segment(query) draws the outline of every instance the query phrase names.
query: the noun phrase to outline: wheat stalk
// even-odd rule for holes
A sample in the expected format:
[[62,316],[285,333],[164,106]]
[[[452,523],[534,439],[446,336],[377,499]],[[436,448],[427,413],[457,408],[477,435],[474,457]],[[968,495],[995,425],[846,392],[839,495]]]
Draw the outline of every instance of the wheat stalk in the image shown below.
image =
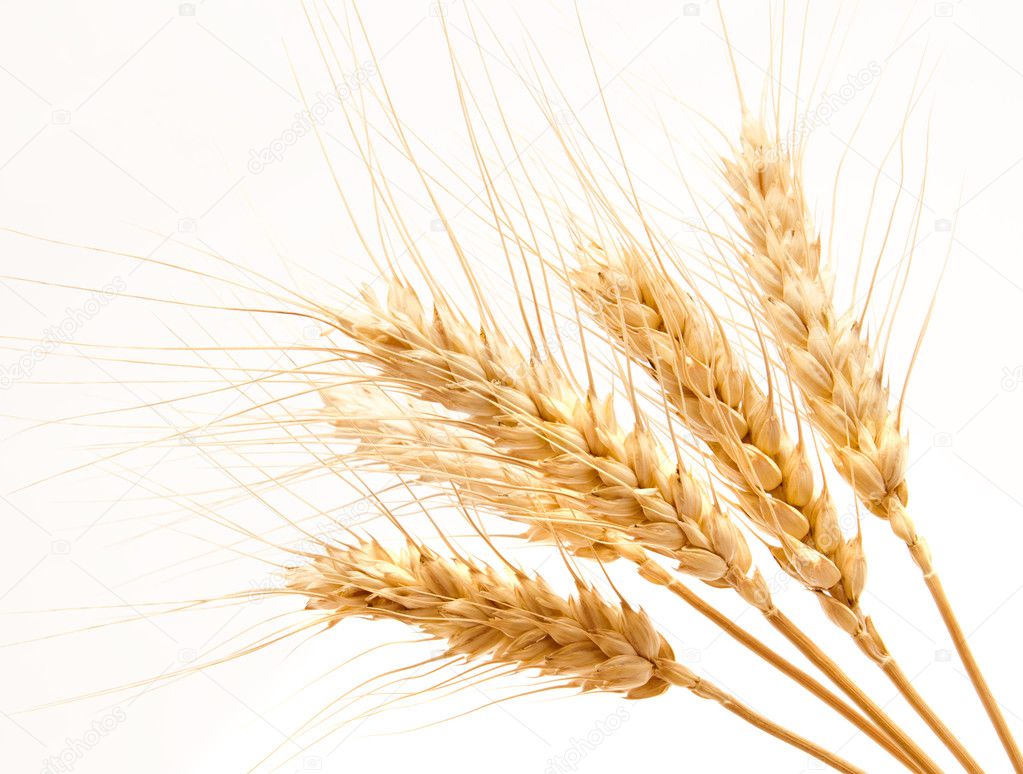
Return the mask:
[[[648,431],[639,426],[627,433],[620,428],[609,401],[597,401],[592,392],[582,395],[551,359],[529,363],[499,334],[480,334],[439,297],[430,317],[413,289],[395,279],[389,285],[386,304],[370,292],[364,294],[363,313],[338,317],[337,326],[366,349],[365,361],[375,367],[383,379],[424,399],[468,416],[469,425],[492,441],[498,451],[539,471],[545,488],[572,493],[572,506],[612,532],[633,536],[640,544],[678,561],[680,570],[736,591],[746,602],[757,608],[839,685],[869,716],[925,769],[936,770],[935,764],[839,667],[775,607],[760,572],[749,575],[751,557],[743,537],[677,460],[673,466]],[[631,543],[604,537],[598,550],[626,550]],[[568,532],[570,541],[577,532],[574,523]]]
[[711,700],[756,727],[843,772],[863,774],[861,769],[764,717],[674,659],[673,650],[645,613],[623,602],[614,606],[578,579],[576,597],[562,598],[541,578],[510,568],[496,568],[469,560],[445,558],[410,540],[401,552],[389,551],[375,541],[325,546],[322,554],[288,573],[287,588],[308,598],[306,609],[319,611],[330,626],[348,617],[395,620],[417,628],[448,645],[442,658],[461,657],[559,678],[563,688],[620,693],[631,699],[655,697],[672,685],[686,689],[699,698]]
[[[791,378],[798,387],[807,406],[810,419],[826,439],[827,450],[839,471],[869,511],[887,520],[894,534],[904,541],[920,569],[982,701],[1017,772],[1023,771],[1023,759],[973,656],[935,572],[929,551],[906,511],[908,443],[902,433],[898,411],[891,409],[887,390],[871,344],[858,319],[850,313],[839,315],[833,307],[831,290],[821,271],[821,240],[815,235],[800,183],[799,163],[777,143],[771,143],[762,122],[746,117],[737,156],[725,162],[725,175],[734,193],[733,204],[749,245],[739,250],[745,268],[759,290],[763,315],[775,338]],[[978,765],[931,711],[888,657],[882,663],[905,694],[968,770],[981,771]]]

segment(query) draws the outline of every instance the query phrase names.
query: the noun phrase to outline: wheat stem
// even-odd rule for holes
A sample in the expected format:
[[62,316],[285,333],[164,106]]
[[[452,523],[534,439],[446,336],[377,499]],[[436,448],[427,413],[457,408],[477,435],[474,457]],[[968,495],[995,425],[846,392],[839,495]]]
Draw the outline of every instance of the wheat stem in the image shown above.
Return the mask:
[[880,717],[884,719],[882,733],[878,727],[850,708],[848,704],[819,682],[758,640],[706,602],[685,585],[673,579],[666,587],[696,610],[714,623],[735,640],[812,693],[845,718],[901,762],[908,769],[919,772],[934,771],[938,770],[925,768],[905,752],[906,745],[900,740],[898,745],[892,740],[898,737],[897,728],[882,711],[875,712],[874,721],[878,722]]
[[780,740],[815,757],[838,771],[854,774],[866,774],[862,770],[850,764],[840,757],[773,722],[758,714],[721,691],[715,698],[724,708],[740,717],[752,725]]
[[[968,643],[967,638],[956,616],[939,577],[932,569],[930,556],[921,539],[909,547],[910,551],[920,568],[927,587],[949,633],[977,694],[983,705],[1004,749],[1009,757],[1015,771],[1019,774],[1023,771],[1023,757],[1002,713],[999,705],[985,679]],[[924,558],[921,554],[927,554]]]
[[789,619],[779,611],[768,617],[769,622],[792,643],[795,647],[858,705],[876,722],[892,734],[898,743],[929,771],[940,772],[938,765],[898,726],[890,718],[842,669],[835,661],[828,656]]
[[[907,701],[958,760],[968,770],[973,771],[972,766],[979,766],[959,742],[948,730],[912,684],[910,680],[898,663],[891,659],[887,659],[881,664],[881,668]],[[983,770],[978,768],[981,774]]]

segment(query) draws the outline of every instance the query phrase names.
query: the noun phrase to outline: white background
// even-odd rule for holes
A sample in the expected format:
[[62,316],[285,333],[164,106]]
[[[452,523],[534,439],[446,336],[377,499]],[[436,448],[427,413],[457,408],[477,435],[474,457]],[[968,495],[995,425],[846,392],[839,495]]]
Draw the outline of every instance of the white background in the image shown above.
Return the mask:
[[[249,317],[115,298],[75,329],[75,342],[118,345],[110,352],[63,343],[3,392],[0,590],[0,769],[34,773],[114,712],[114,728],[71,760],[74,772],[242,772],[274,750],[312,714],[369,676],[430,656],[432,645],[385,649],[338,671],[333,668],[367,648],[406,636],[399,627],[353,621],[300,647],[286,644],[185,679],[149,685],[148,680],[202,660],[209,647],[297,605],[287,598],[82,631],[110,618],[146,614],[143,603],[216,596],[269,583],[264,564],[196,541],[232,539],[178,499],[236,482],[188,444],[163,444],[21,490],[25,484],[238,408],[234,393],[195,407],[168,406],[28,429],[32,422],[156,402],[170,394],[212,388],[213,382],[177,385],[190,371],[97,359],[98,354],[129,360],[127,345],[259,344],[308,334],[301,326],[257,328]],[[916,263],[887,366],[898,388],[946,251],[952,258],[907,400],[913,513],[929,541],[972,644],[1013,728],[1023,734],[1023,683],[1018,664],[1022,490],[1017,432],[1023,425],[1023,271],[1019,264],[1023,68],[1016,3],[962,2],[847,2],[831,45],[827,44],[837,5],[815,2],[809,24],[801,99],[819,69],[825,93],[874,62],[884,74],[813,133],[806,185],[822,224],[829,225],[836,160],[844,154],[835,256],[840,286],[851,273],[873,181],[900,126],[919,70],[922,96],[906,128],[903,205],[913,207],[928,158]],[[190,246],[280,278],[332,303],[330,286],[300,272],[303,267],[349,289],[374,275],[345,219],[316,138],[302,137],[256,174],[251,155],[281,137],[303,105],[328,87],[301,5],[269,2],[109,2],[11,4],[0,29],[0,225],[41,237],[218,270],[225,267]],[[281,770],[614,771],[815,771],[815,763],[682,692],[635,704],[605,696],[524,698],[416,730],[487,703],[499,693],[486,686],[363,721],[341,713],[331,737],[281,764]],[[734,137],[738,127],[735,94],[714,4],[582,2],[581,12],[607,98],[641,192],[675,208],[677,224],[695,214],[665,150],[660,111],[701,196],[714,206],[722,197],[704,168],[717,139],[694,110]],[[235,298],[221,286],[137,260],[5,233],[0,243],[2,334],[36,340],[83,308],[89,293],[24,283],[25,278],[95,288],[122,281],[130,293],[229,305]],[[864,601],[917,685],[993,773],[1010,770],[912,568],[881,523],[864,523],[872,574]],[[363,5],[360,10],[401,118],[468,182],[451,196],[473,204],[473,170],[436,7],[418,0]],[[521,2],[474,16],[513,131],[537,153],[558,157],[544,123],[482,22],[488,18],[512,54],[527,51],[526,29],[564,91],[561,109],[606,143],[603,111],[570,4]],[[640,586],[621,569],[621,586],[649,609],[684,661],[758,707],[876,772],[895,770],[870,744],[686,610]],[[827,627],[802,591],[775,578],[777,595],[943,763],[947,758],[842,635]],[[747,95],[757,95],[770,57],[767,6],[737,2],[724,5]],[[388,163],[411,232],[442,274],[452,262],[416,176],[391,153]],[[347,128],[335,110],[322,136],[343,188],[363,219],[373,214]],[[460,0],[443,6],[463,69],[482,88],[480,62]],[[802,8],[788,9],[782,81],[791,112]],[[875,216],[882,224],[899,189],[898,147],[880,177]],[[278,524],[265,502],[230,505],[249,527]],[[138,681],[133,689],[28,712],[24,710]],[[511,299],[497,262],[486,273],[496,302]],[[28,344],[9,339],[0,363],[11,368]],[[455,229],[478,230],[471,208],[451,219]],[[334,506],[348,495],[325,485],[313,491]],[[743,612],[723,591],[712,598],[725,610]],[[548,556],[542,551],[515,555],[535,567]],[[904,245],[907,224],[900,216],[893,242]],[[866,253],[879,244],[875,221]],[[746,614],[741,623],[770,636]]]

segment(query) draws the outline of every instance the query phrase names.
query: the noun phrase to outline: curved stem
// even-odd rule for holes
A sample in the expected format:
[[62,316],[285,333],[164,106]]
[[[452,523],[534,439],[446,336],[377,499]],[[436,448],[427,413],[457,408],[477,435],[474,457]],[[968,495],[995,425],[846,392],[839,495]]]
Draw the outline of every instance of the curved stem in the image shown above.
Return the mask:
[[[728,635],[760,657],[829,706],[898,760],[908,769],[919,774],[936,771],[936,768],[928,769],[921,765],[893,740],[889,728],[876,726],[857,712],[846,702],[820,682],[773,650],[719,611],[678,580],[673,580],[665,587],[724,631]],[[887,724],[894,726],[889,718]]]
[[794,645],[807,658],[848,696],[881,728],[887,733],[927,771],[940,773],[942,771],[932,759],[844,672],[838,664],[825,653],[790,620],[775,608],[771,613],[764,613],[767,620]]

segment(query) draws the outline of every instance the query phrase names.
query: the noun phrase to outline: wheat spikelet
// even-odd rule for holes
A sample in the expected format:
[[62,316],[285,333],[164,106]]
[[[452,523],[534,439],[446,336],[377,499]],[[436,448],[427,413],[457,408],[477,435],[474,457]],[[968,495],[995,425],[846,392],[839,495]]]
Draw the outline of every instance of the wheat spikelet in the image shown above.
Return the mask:
[[459,656],[559,678],[564,688],[620,693],[631,699],[652,698],[674,684],[701,698],[714,701],[754,725],[845,772],[855,773],[861,770],[757,714],[674,659],[673,650],[645,613],[623,602],[612,606],[596,590],[577,581],[577,596],[568,599],[556,594],[542,578],[508,568],[496,568],[470,560],[445,558],[410,540],[400,552],[391,552],[375,541],[349,545],[325,544],[322,554],[288,573],[288,589],[307,598],[306,609],[320,611],[329,627],[348,617],[395,620],[415,627],[448,645],[442,658]]
[[722,579],[723,560],[694,544],[707,545],[706,539],[696,526],[675,518],[658,521],[631,518],[614,521],[600,514],[595,519],[586,513],[588,502],[578,492],[558,487],[559,481],[534,465],[502,453],[479,434],[456,422],[439,424],[428,403],[379,391],[377,395],[364,388],[334,387],[322,391],[327,415],[341,436],[359,439],[353,457],[385,463],[388,468],[411,475],[423,481],[455,486],[463,500],[527,524],[529,528],[523,537],[532,541],[563,544],[577,556],[607,560],[624,558],[645,566],[644,548],[674,559],[687,574],[716,584]]
[[446,656],[459,655],[502,663],[567,678],[566,687],[623,693],[630,698],[654,697],[669,688],[659,664],[674,665],[672,649],[641,611],[606,604],[593,588],[581,587],[575,599],[558,597],[543,579],[471,562],[440,557],[425,547],[409,543],[399,552],[391,552],[375,541],[345,546],[328,545],[312,562],[291,571],[287,585],[309,598],[307,608],[326,612],[330,625],[350,616],[394,619],[417,627],[448,644]]
[[[869,511],[887,520],[893,532],[906,543],[925,578],[981,698],[1017,771],[1023,770],[1023,759],[974,659],[933,568],[930,553],[906,511],[908,443],[901,431],[899,413],[889,407],[889,393],[870,341],[853,312],[838,314],[833,305],[830,283],[822,271],[820,238],[815,234],[800,181],[798,162],[778,143],[772,143],[762,122],[746,115],[736,158],[725,160],[725,177],[733,192],[733,206],[749,244],[737,251],[760,296],[762,313],[773,334],[791,379],[799,388],[814,426],[824,435],[829,454],[842,475]],[[927,722],[968,770],[981,771],[976,763],[898,671],[875,630],[873,640],[881,664]]]
[[[432,320],[428,320],[418,295],[396,280],[390,286],[386,306],[370,293],[365,296],[365,317],[340,322],[340,327],[366,349],[367,357],[385,379],[451,411],[467,415],[472,427],[491,441],[497,451],[535,470],[546,489],[572,495],[558,504],[584,513],[607,532],[624,534],[645,547],[676,560],[680,570],[705,580],[733,587],[751,603],[766,611],[773,607],[767,587],[758,573],[750,574],[752,560],[744,537],[680,463],[673,463],[647,429],[638,426],[626,432],[617,422],[610,398],[603,400],[579,391],[552,360],[527,362],[501,334],[480,335],[456,315],[442,300],[437,300]],[[628,551],[618,535],[596,536],[573,548],[587,555]]]
[[353,460],[361,459],[424,482],[455,486],[462,500],[494,510],[529,527],[522,537],[533,542],[562,543],[575,555],[609,561],[638,552],[639,548],[630,544],[630,536],[639,537],[633,524],[610,530],[607,525],[581,518],[579,512],[561,504],[572,501],[571,493],[548,490],[538,472],[497,451],[488,440],[451,416],[439,416],[434,404],[363,385],[344,384],[325,388],[321,392],[325,411],[312,419],[329,421],[338,437],[356,441],[356,447],[346,456]]
[[726,160],[726,176],[735,193],[734,206],[751,247],[742,253],[743,262],[762,293],[763,310],[792,378],[801,390],[814,423],[825,437],[835,464],[863,502],[875,515],[893,519],[892,529],[910,544],[916,543],[916,533],[903,508],[909,495],[905,477],[909,446],[901,432],[898,415],[889,409],[889,394],[873,356],[871,344],[853,313],[838,315],[833,308],[829,283],[821,272],[821,244],[814,231],[791,158],[771,145],[762,124],[749,118],[744,124],[741,149],[735,160]]
[[706,444],[718,469],[733,484],[743,510],[756,525],[780,542],[773,552],[782,567],[809,588],[821,592],[817,595],[830,618],[854,637],[866,638],[866,626],[856,607],[866,581],[866,564],[858,539],[844,539],[835,508],[826,489],[816,487],[814,474],[801,443],[794,442],[788,435],[768,396],[763,392],[746,366],[735,356],[720,331],[707,318],[703,306],[636,248],[609,252],[592,243],[579,251],[580,267],[572,276],[573,287],[587,302],[601,326],[615,338],[631,358],[646,366],[686,427]]

